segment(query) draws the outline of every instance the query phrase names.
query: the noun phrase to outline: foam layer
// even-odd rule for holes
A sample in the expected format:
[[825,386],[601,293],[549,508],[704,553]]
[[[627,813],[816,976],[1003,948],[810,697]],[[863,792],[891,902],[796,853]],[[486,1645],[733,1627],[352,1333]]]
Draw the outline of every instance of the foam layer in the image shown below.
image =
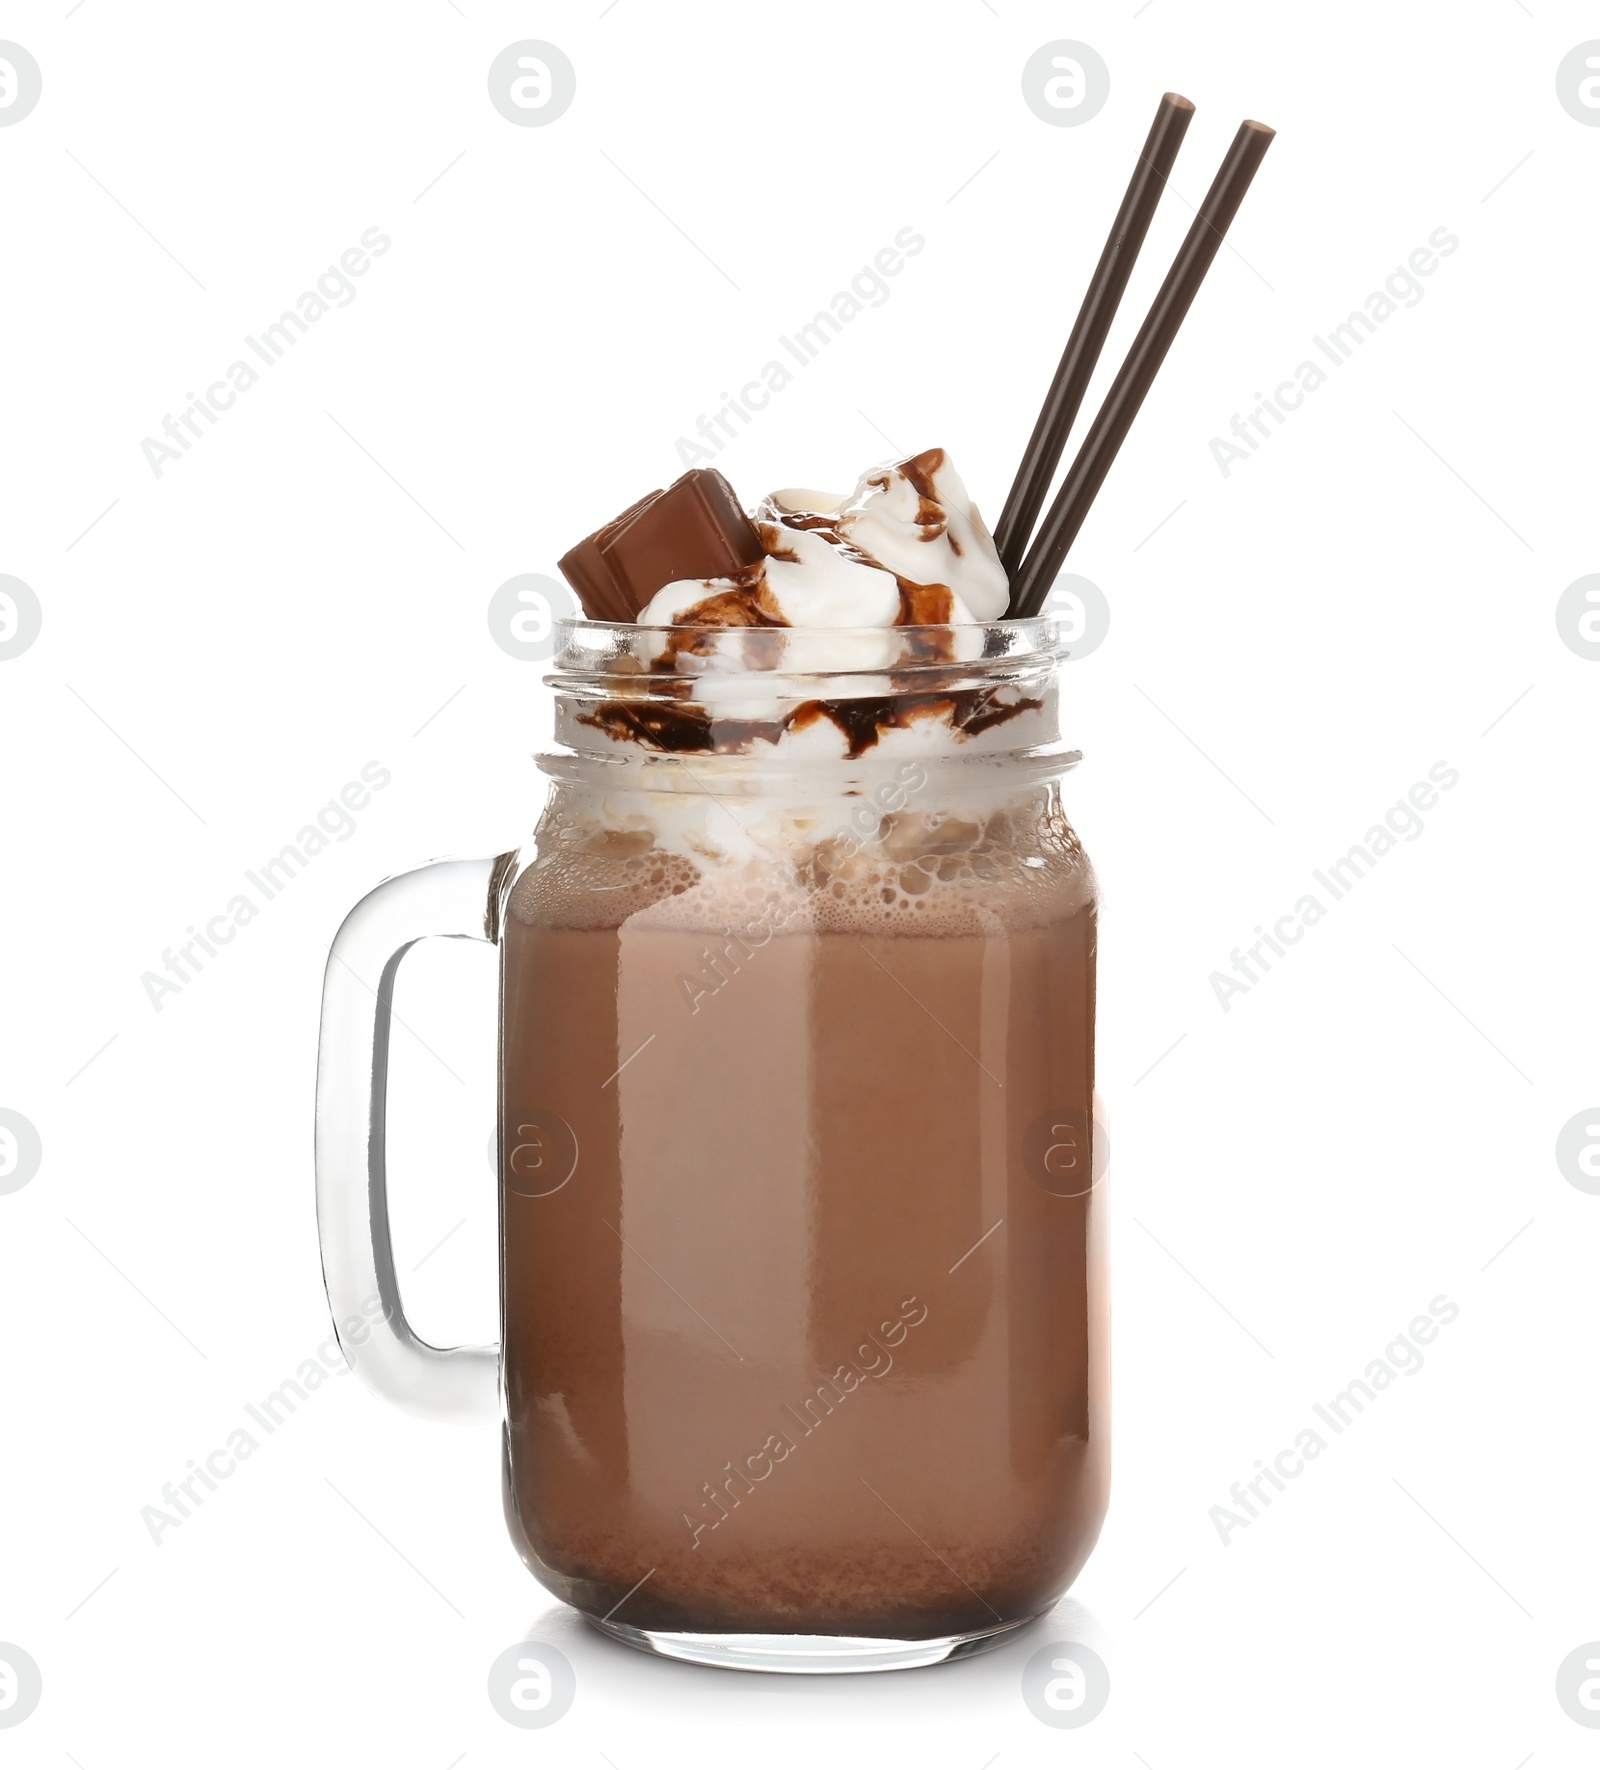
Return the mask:
[[759,943],[778,934],[836,932],[880,935],[985,935],[1054,922],[1084,906],[1093,898],[1093,876],[1078,839],[1053,792],[1040,787],[983,810],[899,810],[885,815],[867,838],[851,833],[847,823],[789,809],[770,813],[764,828],[741,828],[738,842],[682,839],[676,847],[663,846],[652,828],[610,826],[575,795],[558,794],[537,832],[535,857],[512,888],[510,914],[529,925],[599,929],[635,925],[701,929]]

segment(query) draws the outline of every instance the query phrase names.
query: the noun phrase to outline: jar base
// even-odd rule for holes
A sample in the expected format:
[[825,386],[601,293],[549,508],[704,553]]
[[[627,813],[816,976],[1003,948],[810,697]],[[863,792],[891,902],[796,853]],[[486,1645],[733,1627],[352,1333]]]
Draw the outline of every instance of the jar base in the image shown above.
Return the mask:
[[984,1630],[920,1640],[873,1637],[772,1633],[726,1634],[652,1630],[586,1616],[588,1624],[615,1640],[645,1653],[711,1667],[752,1672],[803,1675],[830,1675],[912,1669],[960,1659],[1001,1646],[1035,1620],[1031,1617]]

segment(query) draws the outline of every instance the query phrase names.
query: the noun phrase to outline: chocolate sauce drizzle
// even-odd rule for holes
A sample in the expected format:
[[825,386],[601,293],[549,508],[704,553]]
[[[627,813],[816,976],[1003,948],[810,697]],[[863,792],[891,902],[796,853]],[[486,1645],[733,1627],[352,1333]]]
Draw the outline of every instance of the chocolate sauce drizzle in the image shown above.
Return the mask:
[[766,721],[717,718],[700,704],[613,700],[599,703],[592,713],[578,715],[578,723],[600,730],[612,738],[663,753],[739,754],[758,740],[775,746],[788,731],[802,731],[825,720],[833,724],[845,739],[847,759],[856,760],[874,747],[885,730],[909,728],[920,716],[945,720],[962,737],[977,735],[1043,704],[1037,697],[1000,701],[998,686],[953,691],[841,700],[806,700],[778,719]]
[[[948,534],[948,516],[936,493],[934,482],[936,474],[945,463],[946,451],[936,446],[896,464],[896,469],[911,485],[918,495],[919,503],[916,521],[921,540],[930,542]],[[962,550],[955,535],[947,535],[953,552],[960,556]],[[885,474],[874,478],[868,483],[886,487],[890,477]]]

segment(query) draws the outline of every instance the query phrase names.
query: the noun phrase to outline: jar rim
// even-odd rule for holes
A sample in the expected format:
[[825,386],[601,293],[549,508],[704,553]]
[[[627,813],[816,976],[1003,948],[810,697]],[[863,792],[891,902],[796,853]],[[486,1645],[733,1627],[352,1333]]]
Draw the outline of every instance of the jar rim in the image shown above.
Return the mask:
[[808,683],[886,674],[909,690],[923,685],[919,679],[944,672],[1006,674],[1048,667],[1067,658],[1069,650],[1059,617],[1043,615],[988,622],[857,627],[772,625],[751,626],[619,623],[561,616],[555,623],[558,641],[546,681],[560,691],[627,671],[668,696],[681,696],[683,683],[711,674],[748,676],[754,684],[764,676]]
[[677,632],[716,633],[748,633],[755,631],[804,634],[901,633],[998,633],[1038,639],[1041,644],[1052,642],[1062,624],[1056,615],[1044,614],[960,623],[874,625],[857,627],[784,624],[760,628],[722,624],[613,622],[591,618],[585,615],[557,616],[553,626],[575,632],[586,630],[662,634]]

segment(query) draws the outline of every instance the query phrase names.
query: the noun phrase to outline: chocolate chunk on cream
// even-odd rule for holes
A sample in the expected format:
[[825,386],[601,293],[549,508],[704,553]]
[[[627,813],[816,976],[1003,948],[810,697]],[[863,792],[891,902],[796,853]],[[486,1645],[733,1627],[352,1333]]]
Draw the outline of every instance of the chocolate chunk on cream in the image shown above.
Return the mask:
[[653,492],[570,550],[558,563],[591,619],[630,623],[663,586],[681,579],[724,579],[758,565],[763,557],[762,541],[725,478],[713,469],[694,469],[680,477],[670,488]]

